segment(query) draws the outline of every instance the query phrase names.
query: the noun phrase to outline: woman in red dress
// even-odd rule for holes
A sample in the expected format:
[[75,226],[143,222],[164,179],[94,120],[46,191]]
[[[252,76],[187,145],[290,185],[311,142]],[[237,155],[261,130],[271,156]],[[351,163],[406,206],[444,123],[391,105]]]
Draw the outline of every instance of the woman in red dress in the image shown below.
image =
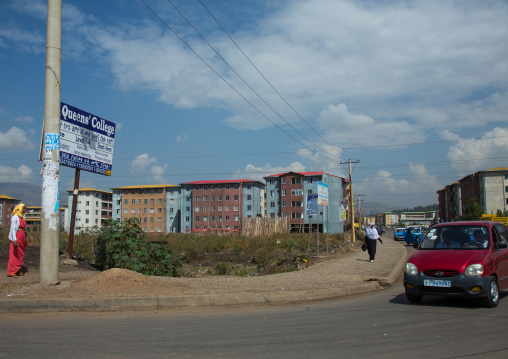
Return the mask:
[[24,254],[27,246],[26,223],[23,217],[27,207],[23,204],[18,204],[14,209],[12,215],[9,236],[10,241],[9,260],[7,270],[7,277],[23,276],[21,269],[24,263]]

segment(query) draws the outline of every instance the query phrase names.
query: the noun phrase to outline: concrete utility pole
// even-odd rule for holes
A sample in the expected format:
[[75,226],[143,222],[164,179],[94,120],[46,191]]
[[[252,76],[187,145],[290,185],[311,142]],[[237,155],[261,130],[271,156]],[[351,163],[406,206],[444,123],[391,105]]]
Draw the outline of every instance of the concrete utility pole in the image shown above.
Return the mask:
[[348,163],[349,165],[349,173],[350,193],[350,203],[351,211],[350,209],[351,216],[351,220],[352,238],[352,242],[355,242],[355,238],[354,217],[354,204],[353,191],[352,176],[351,163],[359,163],[359,160],[352,162],[350,159],[346,162],[342,162],[341,160],[340,164],[344,164]]
[[361,228],[362,224],[362,218],[361,207],[361,203],[363,200],[359,197],[365,196],[361,194],[359,194],[357,195],[358,199],[358,218],[360,226]]
[[42,178],[41,219],[40,268],[40,284],[45,285],[54,285],[59,283],[58,275],[59,263],[59,175],[60,165],[59,161],[60,151],[60,113],[61,91],[61,30],[62,0],[48,0],[47,27],[46,63],[45,76],[45,91],[43,136],[41,156],[43,162],[41,174]]

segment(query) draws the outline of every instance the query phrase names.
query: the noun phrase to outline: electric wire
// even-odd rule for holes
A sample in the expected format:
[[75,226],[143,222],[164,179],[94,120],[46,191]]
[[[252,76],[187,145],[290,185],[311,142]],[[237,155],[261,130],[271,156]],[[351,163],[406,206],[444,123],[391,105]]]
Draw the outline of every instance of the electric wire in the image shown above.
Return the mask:
[[198,0],[211,17],[217,24],[231,41],[247,60],[254,68],[259,74],[269,85],[274,91],[286,104],[300,119],[302,121],[317,135],[327,144],[332,147],[337,147],[331,144],[325,139],[311,126],[309,124],[289,103],[286,99],[272,84],[259,69],[251,60],[234,40],[230,35],[211,12],[205,5],[201,0]]
[[[288,136],[295,141],[306,148],[312,150],[308,146],[297,139],[286,131],[272,120],[243,95],[219,73],[201,56],[181,37],[143,0],[139,0],[171,31],[171,32],[209,68],[254,109],[266,119]],[[308,141],[318,148],[320,147],[316,145],[297,130],[274,109],[248,84],[208,42],[183,15],[173,4],[170,0],[167,0],[183,18],[203,40],[242,81],[276,114],[289,125],[298,133]],[[330,159],[325,156],[318,154],[320,156]]]

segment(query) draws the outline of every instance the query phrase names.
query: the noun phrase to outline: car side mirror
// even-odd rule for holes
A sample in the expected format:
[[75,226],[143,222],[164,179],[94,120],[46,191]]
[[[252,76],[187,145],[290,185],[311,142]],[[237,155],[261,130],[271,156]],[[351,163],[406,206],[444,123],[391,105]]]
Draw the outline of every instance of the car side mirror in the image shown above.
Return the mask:
[[505,242],[497,242],[496,244],[496,248],[499,249],[501,249],[508,248],[508,244]]

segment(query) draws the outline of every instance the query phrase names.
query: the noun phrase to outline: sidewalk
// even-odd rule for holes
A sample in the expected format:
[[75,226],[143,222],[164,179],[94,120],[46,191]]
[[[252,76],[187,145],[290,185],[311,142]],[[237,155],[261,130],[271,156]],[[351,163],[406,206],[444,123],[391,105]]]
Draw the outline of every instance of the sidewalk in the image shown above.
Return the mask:
[[[98,276],[97,272],[86,273],[84,277],[73,277],[72,271],[60,277],[61,283],[53,293],[40,298],[23,298],[22,294],[8,294],[0,299],[0,312],[89,311],[156,310],[163,310],[208,307],[222,307],[285,304],[336,298],[379,290],[394,283],[402,273],[407,257],[407,250],[402,242],[395,242],[392,238],[383,237],[383,246],[378,242],[376,260],[372,264],[368,259],[368,254],[358,249],[348,254],[298,271],[273,275],[256,277],[218,276],[186,278],[149,277],[150,287],[144,287],[142,291],[148,295],[120,295],[110,294],[98,297],[93,288],[87,288],[89,293],[77,297],[73,295],[63,299],[58,291],[63,289],[70,291],[86,282],[87,278]],[[322,254],[326,255],[326,247]]]

